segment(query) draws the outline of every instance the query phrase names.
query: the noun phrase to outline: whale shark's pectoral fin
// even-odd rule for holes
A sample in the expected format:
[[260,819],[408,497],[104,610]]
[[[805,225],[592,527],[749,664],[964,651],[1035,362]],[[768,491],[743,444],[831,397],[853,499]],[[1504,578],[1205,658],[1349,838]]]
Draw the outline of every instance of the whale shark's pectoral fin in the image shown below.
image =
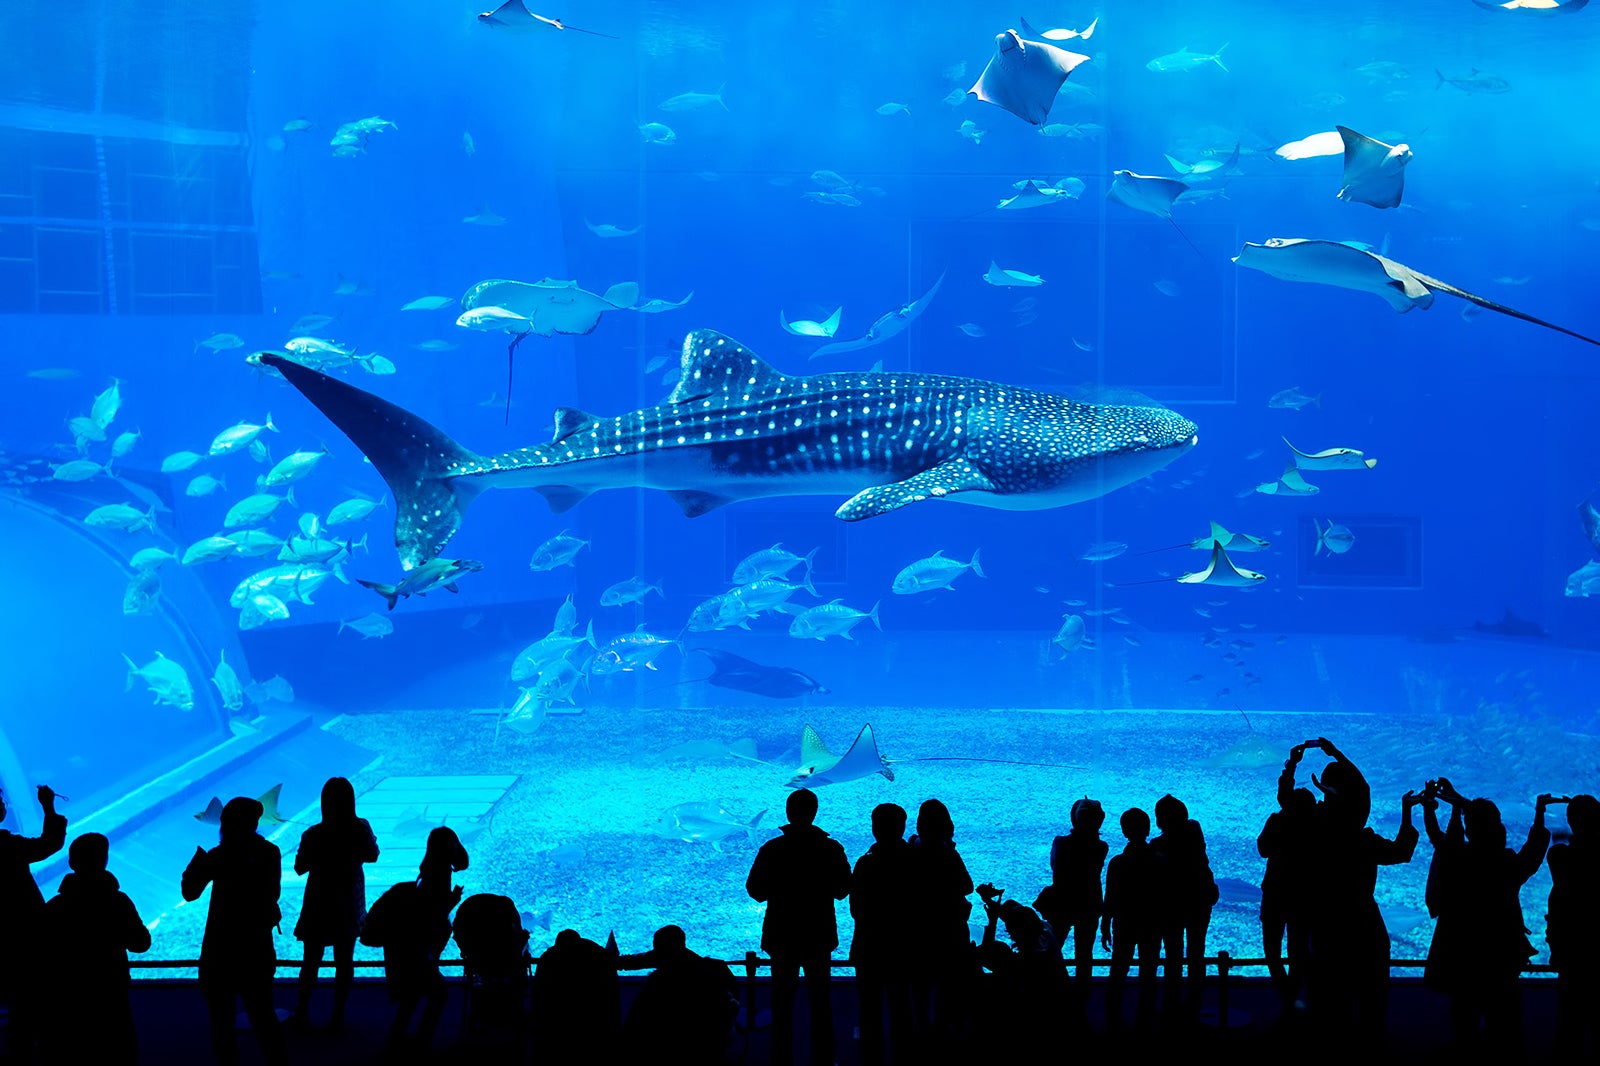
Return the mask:
[[680,508],[685,517],[698,517],[730,502],[730,498],[703,491],[691,490],[674,490],[666,493]]
[[844,521],[857,521],[886,513],[909,504],[969,491],[996,491],[996,486],[982,470],[966,459],[958,457],[944,461],[901,481],[867,488],[856,494],[837,509],[836,516]]
[[537,492],[544,497],[552,512],[557,514],[564,513],[586,498],[590,494],[588,490],[562,485],[535,486]]

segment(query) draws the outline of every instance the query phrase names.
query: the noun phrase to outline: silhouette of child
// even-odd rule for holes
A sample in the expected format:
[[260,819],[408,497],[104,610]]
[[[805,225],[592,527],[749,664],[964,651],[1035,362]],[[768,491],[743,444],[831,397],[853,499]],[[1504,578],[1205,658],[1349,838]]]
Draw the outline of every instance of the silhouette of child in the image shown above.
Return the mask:
[[[1198,1013],[1206,968],[1204,961],[1206,937],[1212,910],[1220,895],[1209,864],[1201,823],[1189,817],[1187,806],[1168,793],[1155,803],[1155,820],[1161,832],[1150,844],[1166,860],[1168,875],[1166,886],[1167,907],[1162,937],[1166,963],[1166,997],[1163,1008],[1174,1016],[1179,1010],[1191,1016]],[[1180,991],[1180,961],[1186,958],[1188,967],[1187,986]]]
[[914,943],[907,911],[911,895],[911,846],[903,839],[908,813],[899,804],[876,805],[870,818],[875,843],[857,861],[851,878],[850,909],[856,925],[849,955],[855,968],[861,1036],[861,1061],[868,1066],[878,1066],[885,1061],[885,1011],[888,1016],[888,1041],[898,1061],[906,1061],[912,1037],[911,967],[909,959]]
[[1147,841],[1151,826],[1148,813],[1133,807],[1122,814],[1119,825],[1127,842],[1120,854],[1111,858],[1107,869],[1101,933],[1102,945],[1112,953],[1106,1004],[1108,1030],[1124,1029],[1123,1000],[1127,976],[1136,954],[1139,968],[1139,990],[1135,1023],[1143,1030],[1154,1022],[1162,928],[1166,919],[1163,902],[1168,863]]
[[1084,797],[1073,804],[1070,811],[1071,829],[1067,835],[1054,837],[1050,855],[1052,882],[1036,901],[1039,911],[1051,925],[1057,939],[1064,949],[1069,934],[1073,936],[1076,986],[1080,1002],[1086,999],[1092,976],[1092,963],[1096,932],[1103,906],[1101,877],[1109,847],[1099,835],[1105,816],[1099,801]]
[[56,1001],[46,1042],[54,1061],[129,1065],[137,1061],[137,1037],[129,997],[128,952],[142,953],[151,947],[152,937],[129,897],[121,891],[116,877],[107,870],[109,843],[103,834],[87,833],[75,838],[68,851],[70,871],[44,909],[44,929],[54,972],[51,987],[70,991]]

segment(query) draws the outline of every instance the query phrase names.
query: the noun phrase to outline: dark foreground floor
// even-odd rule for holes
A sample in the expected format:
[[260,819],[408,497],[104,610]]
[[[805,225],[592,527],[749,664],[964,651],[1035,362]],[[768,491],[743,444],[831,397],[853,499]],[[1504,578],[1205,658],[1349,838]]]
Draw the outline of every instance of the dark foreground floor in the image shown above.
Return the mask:
[[[1230,988],[1228,1028],[1217,1026],[1214,1006],[1207,1009],[1204,1022],[1162,1044],[1111,1042],[1101,1030],[1100,986],[1090,1006],[1093,1028],[1081,1047],[1066,1046],[1065,1033],[1055,1029],[1046,1062],[1092,1054],[1096,1061],[1131,1062],[1178,1059],[1235,1063],[1339,1060],[1361,1066],[1384,1062],[1552,1062],[1550,1039],[1554,1002],[1552,981],[1524,981],[1525,1056],[1489,1056],[1483,1048],[1451,1049],[1443,1000],[1411,980],[1396,980],[1393,989],[1386,1047],[1356,1055],[1324,1055],[1326,1038],[1278,1023],[1275,998],[1264,983],[1236,979]],[[133,995],[143,1064],[207,1063],[211,1061],[204,1004],[193,982],[146,981],[136,984]],[[290,1036],[290,1062],[310,1066],[348,1066],[379,1061],[390,1012],[381,981],[360,981],[354,989],[345,1028],[335,1035],[319,1027]],[[502,1026],[465,1028],[460,985],[452,982],[451,997],[432,1055],[422,1061],[445,1063],[548,1063],[554,1060],[535,1051],[532,1033]],[[834,988],[839,1064],[859,1062],[854,986],[848,979],[837,979]],[[727,1061],[757,1064],[771,1061],[766,1016],[766,984],[758,989],[757,1027],[747,1040],[735,1038]],[[994,1047],[975,1047],[954,1061],[975,1062],[1014,1062],[1014,1056]],[[243,1063],[262,1061],[250,1032],[238,1033]],[[277,999],[282,1008],[294,1003],[293,984],[280,981]],[[312,1011],[317,1023],[326,1016],[329,992],[324,988]],[[806,1033],[804,992],[797,1003],[797,1032]],[[622,993],[625,1007],[639,985],[625,980]],[[678,1062],[666,1049],[651,1061]],[[808,1062],[807,1049],[799,1048],[797,1062]],[[598,1056],[586,1056],[584,1063],[603,1062]]]

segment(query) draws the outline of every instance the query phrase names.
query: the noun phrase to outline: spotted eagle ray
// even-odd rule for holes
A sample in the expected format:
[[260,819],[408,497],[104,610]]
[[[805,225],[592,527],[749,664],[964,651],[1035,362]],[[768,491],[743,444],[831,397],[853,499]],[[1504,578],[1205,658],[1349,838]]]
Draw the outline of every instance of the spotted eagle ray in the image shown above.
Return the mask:
[[795,774],[786,784],[791,788],[815,788],[827,784],[838,784],[880,774],[892,782],[896,779],[891,763],[945,761],[986,762],[1057,769],[1085,769],[1076,765],[964,756],[935,756],[906,758],[890,760],[879,754],[871,724],[864,725],[844,755],[836,755],[829,750],[815,729],[808,723],[803,728],[801,746],[801,763]]
[[1600,346],[1597,340],[1425,275],[1389,258],[1339,242],[1297,238],[1272,238],[1262,244],[1246,243],[1234,262],[1240,266],[1258,270],[1284,280],[1320,283],[1379,295],[1399,313],[1432,306],[1437,291],[1454,296],[1476,305]]
[[701,329],[684,338],[680,381],[662,404],[604,418],[568,407],[557,408],[553,441],[492,456],[474,454],[413,413],[276,352],[261,353],[260,362],[277,370],[340,428],[371,461],[396,495],[396,543],[402,567],[409,570],[438,555],[458,529],[467,506],[484,488],[533,487],[559,513],[603,488],[644,487],[664,490],[690,518],[734,501],[785,495],[851,495],[834,513],[844,521],[858,521],[928,499],[947,499],[1002,509],[1047,509],[1095,498],[1162,468],[1197,443],[1195,424],[1164,407],[1082,403],[1057,395],[967,378],[906,373],[857,372],[788,377],[722,333]]

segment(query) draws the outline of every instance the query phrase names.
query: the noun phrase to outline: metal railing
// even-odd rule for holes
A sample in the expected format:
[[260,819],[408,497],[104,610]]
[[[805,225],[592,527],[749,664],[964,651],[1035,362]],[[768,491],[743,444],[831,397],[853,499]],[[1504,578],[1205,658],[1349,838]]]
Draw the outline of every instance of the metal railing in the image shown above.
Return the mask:
[[[1225,951],[1201,960],[1208,969],[1216,968],[1217,1024],[1220,1029],[1230,1028],[1230,983],[1238,977],[1233,971],[1246,967],[1267,968],[1267,958],[1238,958]],[[755,1017],[755,994],[759,970],[772,968],[772,961],[751,950],[739,959],[721,961],[736,972],[743,970],[742,988],[747,1019]],[[199,960],[133,960],[129,963],[132,969],[159,970],[197,969]],[[1424,968],[1427,960],[1391,958],[1388,963],[1392,977],[1395,970]],[[1547,964],[1525,964],[1521,974],[1555,974],[1559,969]],[[275,969],[298,971],[303,967],[300,960],[278,958]],[[384,963],[378,960],[359,960],[352,963],[355,969],[382,970]],[[1090,964],[1092,971],[1109,970],[1113,960],[1103,957],[1094,957]],[[854,970],[856,964],[847,959],[831,959],[831,970]],[[466,963],[460,958],[440,959],[442,969],[462,969]],[[318,969],[333,969],[336,964],[324,958]],[[1163,955],[1157,961],[1164,975],[1167,961]],[[1075,967],[1075,961],[1068,956],[1064,964]],[[537,958],[531,964],[536,968]]]

